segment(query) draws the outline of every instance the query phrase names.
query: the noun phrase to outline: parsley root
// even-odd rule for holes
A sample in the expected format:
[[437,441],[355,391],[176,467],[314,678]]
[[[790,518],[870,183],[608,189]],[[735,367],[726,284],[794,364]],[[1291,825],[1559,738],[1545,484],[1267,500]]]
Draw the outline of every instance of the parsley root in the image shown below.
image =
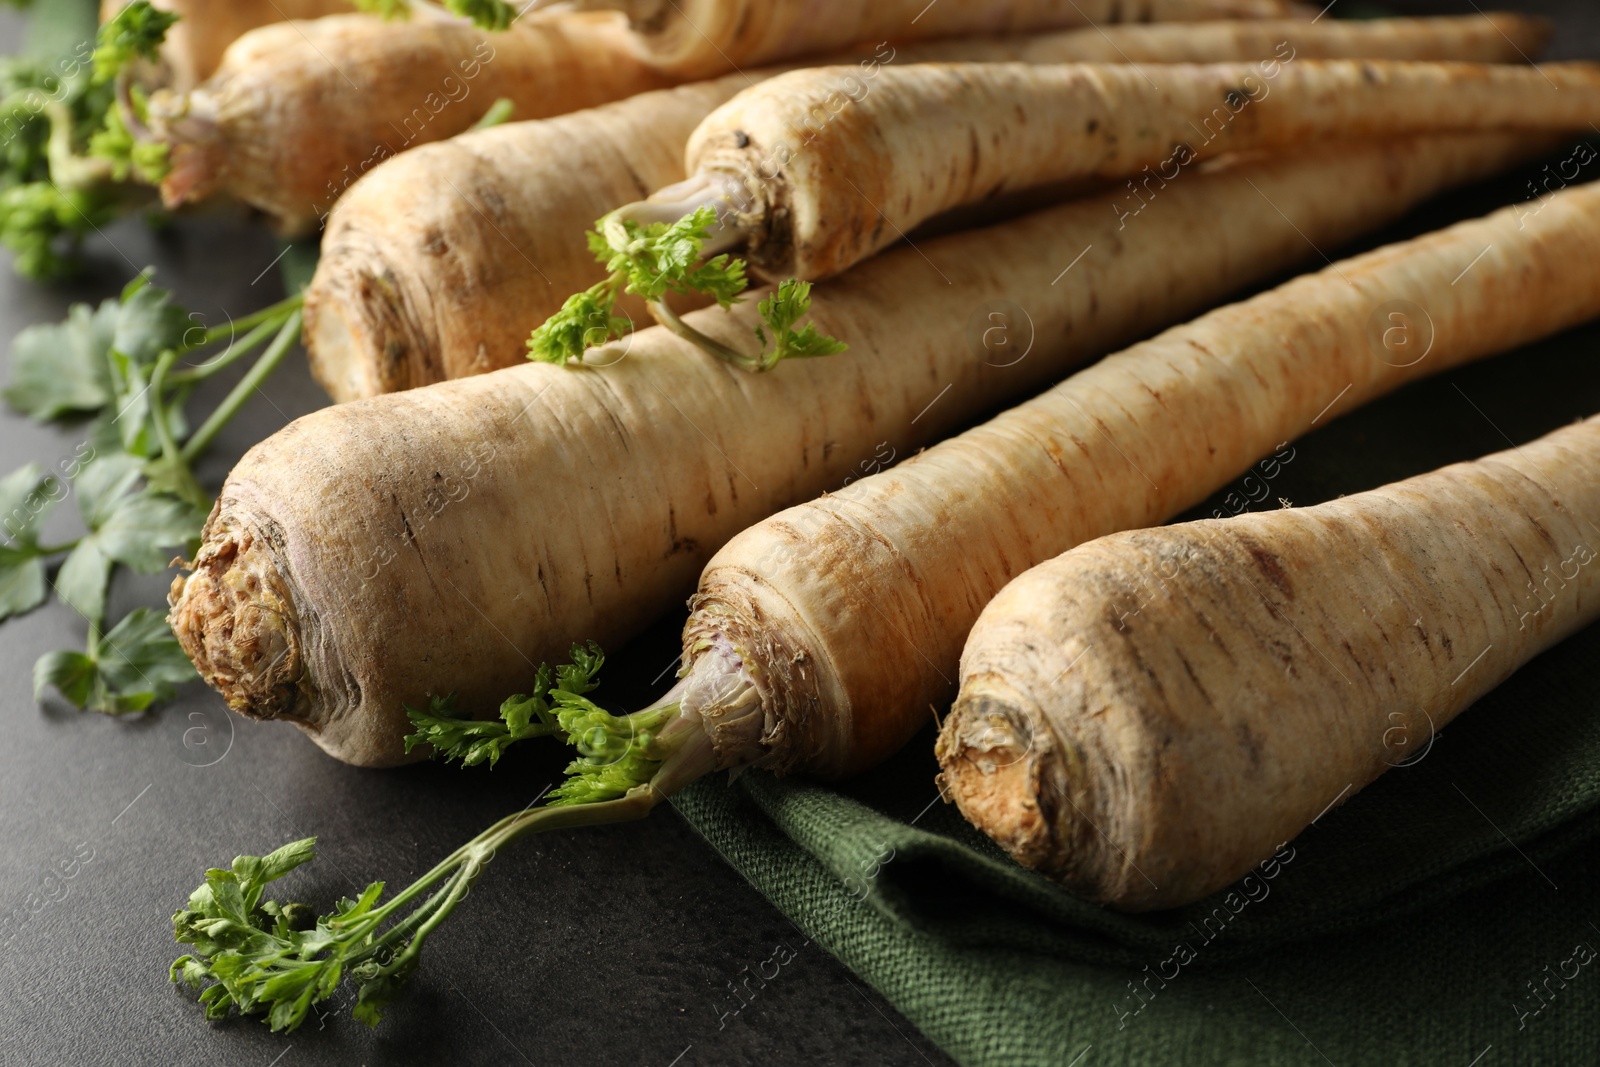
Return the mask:
[[157,93],[151,100],[152,129],[171,149],[173,168],[161,188],[170,207],[225,192],[276,217],[288,230],[308,229],[365,170],[413,145],[442,140],[470,129],[498,98],[510,99],[520,118],[538,118],[577,110],[664,86],[669,80],[642,65],[628,50],[627,31],[605,16],[573,15],[523,20],[502,34],[453,21],[384,21],[368,15],[353,14],[261,27],[233,43],[214,77],[187,94]]
[[[1143,66],[1113,65],[934,64],[888,67],[870,84],[849,69],[809,68],[779,76],[742,92],[707,118],[693,134],[686,152],[687,180],[657,194],[658,199],[718,212],[708,247],[745,256],[752,274],[771,281],[793,277],[812,281],[837,275],[940,213],[1012,192],[1075,179],[1137,177],[1159,188],[1196,160],[1231,151],[1285,148],[1332,137],[1357,138],[1458,130],[1526,129],[1579,130],[1600,110],[1600,64],[1556,64],[1540,67],[1363,60],[1293,60],[1291,51],[1263,63]],[[648,202],[618,209],[623,216],[654,206]]]
[[[930,4],[923,0],[586,0],[579,0],[579,8],[615,10],[626,13],[634,30],[639,53],[658,68],[686,78],[722,75],[738,68],[835,51],[863,41],[903,41],[969,37],[981,34],[1013,34],[1046,29],[1127,23],[1180,22],[1236,18],[1270,18],[1290,15],[1293,6],[1285,0],[954,0]],[[534,0],[530,7],[544,7],[552,0]]]
[[[531,661],[555,658],[576,635],[610,644],[629,638],[690,589],[706,558],[729,537],[776,510],[835,485],[885,440],[906,450],[934,440],[983,411],[1056,380],[1065,369],[1199,309],[1310,254],[1391,219],[1434,191],[1497,169],[1529,151],[1518,137],[1420,138],[1402,145],[1335,145],[1291,159],[1211,168],[1173,186],[1123,230],[1106,196],[1074,202],[984,230],[958,234],[883,255],[841,281],[816,287],[813,317],[854,352],[838,362],[796,361],[756,379],[699,357],[665,330],[649,329],[593,357],[613,365],[600,374],[535,364],[335,407],[304,417],[250,451],[228,478],[189,576],[174,583],[171,618],[186,652],[236,711],[299,723],[327,751],[350,762],[379,766],[404,760],[405,706],[448,691],[478,709],[527,684]],[[1030,315],[1035,342],[1026,358],[999,360],[969,333],[988,328],[987,301],[1012,300]],[[749,304],[687,316],[710,332],[750,330],[757,310]],[[1063,268],[1089,244],[1106,250],[1089,285],[1052,286]]]
[[[586,290],[607,278],[582,238],[591,221],[684,177],[683,150],[696,125],[731,96],[778,71],[752,68],[744,74],[648,94],[540,122],[522,122],[412,150],[379,166],[338,201],[328,219],[318,273],[307,293],[307,345],[313,371],[334,399],[342,401],[522,364],[528,330],[558,312],[566,295]],[[1300,59],[1350,57],[1511,61],[1537,52],[1548,29],[1536,19],[1499,15],[1483,17],[1304,23],[1280,21],[1121,25],[1003,39],[921,43],[911,48],[876,48],[858,69],[862,78],[873,79],[883,63],[934,60],[1065,62],[1267,60],[1286,44]],[[624,294],[611,311],[634,325],[648,324],[644,302]],[[461,195],[437,195],[447,180]]]
[[[963,643],[981,610],[1014,576],[1086,540],[1161,522],[1195,503],[1310,426],[1419,378],[1538,339],[1600,315],[1600,185],[1590,185],[1366,254],[1197,319],[1103,360],[1036,398],[893,468],[761,522],[732,539],[707,566],[685,635],[686,662],[715,653],[711,670],[725,673],[728,658],[760,684],[767,765],[842,775],[862,770],[896,750],[928,721],[928,706],[948,701]],[[989,721],[973,713],[947,720],[939,749],[945,772],[969,816],[992,801],[989,829],[1003,841],[1022,836],[1033,802],[1031,763],[984,775],[979,760]],[[1420,358],[1400,340],[1428,347]]]
[[[525,340],[531,327],[555,312],[567,294],[600,282],[605,274],[582,240],[590,221],[619,205],[682,177],[682,149],[695,125],[716,106],[750,84],[746,76],[735,76],[644,94],[601,107],[535,122],[517,122],[416,149],[377,168],[341,199],[329,217],[317,273],[307,293],[307,346],[313,374],[334,399],[344,401],[525,363]],[[644,322],[643,302],[628,297],[615,312]],[[438,195],[451,186],[461,195]]]
[[[939,742],[946,780],[963,813],[1024,863],[1101,902],[1129,911],[1182,905],[1228,885],[1325,811],[1425,747],[1449,721],[1535,656],[1600,616],[1600,418],[1593,418],[1521,447],[1311,508],[1279,510],[1108,536],[1081,546],[1018,576],[983,610],[962,652],[961,692]],[[1581,225],[1589,237],[1585,260],[1556,263],[1561,272],[1594,271],[1600,199],[1591,188]],[[1549,294],[1518,278],[1528,317],[1548,308]],[[1572,243],[1556,240],[1538,252],[1566,253]],[[1500,289],[1505,308],[1520,298]]]
[[[1548,21],[1532,16],[1499,12],[1467,16],[1346,20],[1225,20],[1191,23],[1118,24],[1024,37],[1014,61],[1034,63],[1212,63],[1293,57],[1300,60],[1349,58],[1507,63],[1519,63],[1539,54],[1551,33]],[[962,62],[975,58],[965,53],[967,42],[927,41],[916,46],[918,62]]]

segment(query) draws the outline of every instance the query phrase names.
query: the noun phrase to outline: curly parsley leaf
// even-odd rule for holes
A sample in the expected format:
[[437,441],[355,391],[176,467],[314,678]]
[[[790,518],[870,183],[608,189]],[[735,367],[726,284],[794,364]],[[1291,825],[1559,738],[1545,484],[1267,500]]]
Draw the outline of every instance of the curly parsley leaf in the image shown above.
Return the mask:
[[[508,814],[449,855],[411,885],[383,903],[384,882],[372,882],[357,899],[341,901],[333,913],[316,919],[306,906],[260,900],[265,885],[312,858],[313,839],[296,842],[267,857],[237,857],[230,869],[212,869],[173,920],[175,937],[195,950],[172,963],[169,978],[198,990],[208,1018],[221,1019],[232,1013],[263,1016],[274,1031],[293,1031],[319,1003],[335,995],[344,977],[358,984],[355,1018],[374,1026],[418,964],[423,943],[463,900],[494,858],[509,844],[527,834],[641,818],[674,790],[715,768],[716,760],[698,713],[685,713],[676,700],[627,716],[610,715],[583,696],[594,689],[604,654],[593,643],[574,647],[570,665],[538,671],[534,694],[506,701],[499,724],[448,721],[449,703],[436,701],[427,713],[410,712],[425,737],[416,742],[459,746],[461,755],[493,762],[495,749],[478,743],[534,729],[563,733],[581,754],[550,803]],[[499,727],[499,733],[472,733],[477,726]]]
[[86,652],[60,651],[47,654],[36,662],[34,670],[35,701],[42,701],[48,688],[53,687],[78,708],[110,714],[140,713],[156,702],[171,698],[176,686],[198,677],[162,614],[144,607],[134,610]]
[[154,8],[148,0],[133,0],[102,26],[93,58],[95,79],[101,82],[110,82],[127,66],[140,59],[155,59],[168,31],[179,19],[179,15]]
[[828,356],[847,351],[848,345],[821,333],[809,322],[798,330],[794,329],[797,322],[809,312],[811,283],[792,279],[780,284],[778,288],[757,306],[766,326],[756,328],[756,334],[762,345],[761,370],[769,369],[785,359]]
[[[171,171],[170,144],[140,140],[129,131],[118,108],[113,108],[107,111],[104,127],[91,135],[88,142],[88,155],[108,162],[111,180],[122,183],[132,180],[151,186],[159,185]],[[142,120],[147,114],[147,95],[135,86],[130,93],[135,108]]]
[[547,664],[539,666],[531,694],[513,696],[502,704],[499,720],[476,720],[456,718],[454,696],[432,699],[428,710],[405,709],[416,731],[405,738],[405,752],[423,745],[432,746],[434,758],[461,760],[464,769],[487,761],[492,768],[508,746],[520,740],[564,733],[557,713],[598,686],[596,678],[605,661],[599,646],[591,642],[588,647],[575,644],[569,653],[573,663],[551,670]]
[[[39,280],[58,280],[74,273],[78,265],[75,255],[76,244],[85,234],[109,224],[117,215],[116,204],[97,190],[66,188],[38,180],[0,189],[0,243],[13,253],[15,270],[22,276]],[[58,238],[67,239],[68,248],[64,250]]]
[[624,278],[626,291],[653,302],[669,293],[700,293],[710,296],[726,309],[747,286],[744,262],[724,254],[700,263],[701,252],[718,220],[715,208],[706,204],[676,222],[641,224],[631,220],[614,218],[600,220],[590,238],[590,246],[609,271]]
[[580,359],[586,350],[603,345],[630,332],[633,325],[629,318],[614,314],[616,297],[613,284],[607,281],[568,298],[558,312],[532,333],[527,342],[529,358],[538,361],[563,364]]
[[[6,132],[0,149],[0,242],[13,252],[15,269],[25,276],[51,280],[71,273],[77,268],[76,249],[82,239],[151,196],[132,192],[126,180],[156,181],[165,173],[166,155],[163,146],[138,142],[127,129],[117,101],[119,75],[136,59],[153,56],[174,16],[154,9],[147,0],[136,0],[99,29],[94,48],[75,31],[65,40],[58,31],[47,35],[61,50],[0,61],[0,125]],[[52,4],[41,10],[31,23],[43,25],[44,16],[79,4]],[[131,110],[143,117],[144,96],[130,85]],[[70,40],[82,42],[73,51]]]
[[701,263],[700,255],[717,219],[715,208],[707,205],[676,221],[643,224],[612,215],[598,221],[587,237],[589,248],[611,274],[606,280],[568,299],[559,311],[531,334],[528,344],[531,359],[563,364],[580,360],[585,351],[626,335],[633,325],[630,319],[615,314],[615,303],[624,291],[655,303],[670,293],[707,295],[727,309],[748,286],[744,262],[723,253]]
[[453,871],[444,888],[416,908],[411,920],[380,935],[380,928],[403,898],[379,905],[386,885],[373,881],[357,898],[340,900],[332,913],[318,918],[307,905],[260,900],[266,886],[315,858],[315,837],[284,846],[265,857],[237,856],[229,869],[208,869],[204,882],[172,918],[176,941],[193,946],[196,952],[178,958],[169,968],[169,978],[198,990],[208,1019],[225,1019],[233,1009],[245,1015],[264,1015],[273,1032],[291,1032],[303,1024],[315,1005],[333,996],[346,975],[360,983],[354,1017],[374,1026],[416,965],[427,917],[447,915],[465,893],[448,891],[465,880],[466,871]]

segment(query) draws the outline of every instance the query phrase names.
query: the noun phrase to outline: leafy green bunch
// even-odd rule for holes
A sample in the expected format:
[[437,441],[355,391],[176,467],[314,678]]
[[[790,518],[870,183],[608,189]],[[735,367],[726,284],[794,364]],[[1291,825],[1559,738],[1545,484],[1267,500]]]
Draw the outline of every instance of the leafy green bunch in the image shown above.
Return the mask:
[[[40,421],[88,420],[86,439],[71,458],[48,472],[31,463],[0,479],[0,619],[32,610],[46,600],[50,564],[60,559],[53,585],[58,598],[89,621],[86,649],[49,653],[34,665],[36,698],[53,686],[79,707],[114,714],[142,711],[171,694],[174,686],[195,676],[160,613],[141,607],[106,631],[107,592],[115,567],[156,574],[196,542],[211,501],[194,476],[192,464],[293,345],[299,330],[299,296],[221,328],[202,327],[166,290],[152,285],[147,271],[97,308],[76,304],[63,323],[28,327],[13,342],[10,382],[2,393],[9,406]],[[183,410],[195,388],[271,340],[266,352],[199,427],[191,432]],[[73,540],[49,545],[41,539],[40,526],[51,510],[73,496],[85,531]],[[224,347],[213,359],[179,366],[202,349]]]
[[[200,990],[208,1019],[222,1019],[235,1009],[244,1015],[265,1011],[272,1031],[291,1031],[301,1025],[313,1005],[333,995],[347,973],[360,983],[355,1016],[373,1026],[414,965],[425,933],[417,921],[379,935],[381,925],[410,899],[404,894],[379,907],[385,883],[374,882],[356,899],[342,899],[330,915],[319,917],[307,905],[261,899],[267,885],[315,858],[315,837],[287,844],[264,857],[237,856],[228,869],[211,868],[184,908],[172,917],[176,939],[196,949],[172,963],[170,977]],[[435,912],[444,901],[430,901]]]
[[754,372],[769,370],[785,359],[832,355],[846,350],[846,345],[817,331],[813,324],[794,329],[810,308],[810,283],[787,280],[757,306],[764,324],[753,331],[761,347],[754,357],[719,343],[681,321],[663,301],[668,294],[709,296],[726,311],[748,287],[745,262],[723,253],[704,261],[701,254],[717,221],[716,208],[706,204],[675,222],[642,223],[614,215],[599,220],[588,236],[590,249],[611,274],[603,281],[567,299],[560,310],[532,333],[527,343],[531,359],[566,365],[580,362],[585,351],[626,335],[633,328],[630,320],[615,313],[615,304],[624,292],[642,297],[665,326],[717,357]]
[[[130,68],[140,60],[154,58],[176,16],[153,8],[147,0],[135,0],[99,30],[94,46],[85,41],[67,55],[34,54],[0,60],[0,241],[14,253],[17,272],[32,278],[55,278],[75,269],[74,249],[83,236],[108,224],[131,207],[151,199],[137,186],[158,184],[168,171],[167,146],[136,139],[126,120],[144,121],[147,101],[143,92],[126,79]],[[47,6],[34,13],[34,20],[49,18],[56,9]]]
[[[674,702],[623,717],[610,714],[587,699],[605,658],[597,645],[573,646],[570,665],[538,669],[533,693],[506,700],[496,721],[455,719],[452,700],[435,700],[427,711],[407,710],[418,732],[407,738],[407,751],[422,743],[433,746],[438,757],[461,759],[466,766],[496,762],[506,746],[523,738],[560,735],[580,752],[548,804],[509,815],[460,848],[392,899],[383,903],[384,883],[374,882],[355,900],[341,900],[333,912],[319,918],[305,905],[261,901],[265,886],[313,858],[314,839],[294,842],[265,857],[239,856],[229,869],[212,869],[173,922],[177,940],[196,949],[173,963],[170,976],[199,990],[208,1018],[224,1018],[234,1009],[245,1015],[262,1015],[273,1030],[295,1030],[317,1004],[335,997],[345,976],[358,983],[355,1017],[373,1026],[417,964],[424,940],[460,903],[499,849],[526,834],[643,817],[666,794],[654,788],[664,767],[684,750],[686,736],[705,735],[697,724],[666,737],[663,732],[681,711]],[[695,765],[687,778],[711,768]]]

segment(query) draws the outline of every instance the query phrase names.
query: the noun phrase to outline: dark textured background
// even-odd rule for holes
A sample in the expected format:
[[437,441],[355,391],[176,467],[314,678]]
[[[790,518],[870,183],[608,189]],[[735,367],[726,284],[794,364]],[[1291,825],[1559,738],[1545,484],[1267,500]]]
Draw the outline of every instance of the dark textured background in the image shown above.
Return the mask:
[[[69,609],[56,604],[0,626],[0,719],[0,1062],[8,1064],[521,1064],[945,1064],[951,1062],[835,960],[805,939],[670,810],[660,810],[644,823],[531,840],[506,853],[430,945],[410,989],[376,1032],[337,1011],[285,1038],[250,1020],[208,1026],[187,993],[168,984],[165,965],[177,954],[168,919],[210,866],[314,833],[322,858],[295,881],[294,896],[322,904],[380,878],[397,888],[496,818],[525,804],[557,778],[566,756],[544,748],[513,752],[494,773],[425,766],[394,772],[359,771],[330,761],[290,726],[255,725],[227,714],[216,696],[196,685],[151,715],[118,721],[30,699],[33,660],[50,649],[81,646],[82,624]],[[239,218],[187,219],[160,238],[127,223],[92,242],[90,271],[74,285],[43,289],[0,271],[0,338],[32,323],[59,320],[72,300],[100,300],[146,264],[210,323],[247,313],[281,296],[272,238]],[[214,487],[247,446],[324,402],[299,361],[291,361],[219,440],[201,477]],[[1503,446],[1500,430],[1523,441],[1593,408],[1557,389],[1547,418],[1512,423],[1462,404],[1458,419],[1434,416],[1442,461]],[[617,654],[601,695],[621,707],[663,687],[676,652],[676,618]],[[1542,13],[1559,21],[1551,58],[1600,55],[1600,7],[1591,0],[1506,1],[1493,6]],[[70,429],[41,427],[0,414],[0,471],[70,456],[81,438]],[[1474,215],[1523,196],[1524,175],[1452,197],[1409,220],[1396,237]],[[728,985],[782,946],[798,956],[736,1016]],[[1276,490],[1301,504],[1366,487],[1327,483],[1310,460],[1291,467]],[[23,921],[4,919],[43,887],[57,861],[93,852],[59,898]],[[1440,379],[1492,408],[1497,377],[1516,373],[1514,357]],[[165,580],[122,578],[112,599],[111,616],[160,599]],[[1411,13],[1471,12],[1472,0],[1418,0],[1390,5]],[[1406,455],[1373,482],[1420,471],[1432,457]],[[12,46],[19,22],[0,17],[0,42]],[[70,537],[70,504],[50,522]],[[907,817],[926,799],[908,798]]]

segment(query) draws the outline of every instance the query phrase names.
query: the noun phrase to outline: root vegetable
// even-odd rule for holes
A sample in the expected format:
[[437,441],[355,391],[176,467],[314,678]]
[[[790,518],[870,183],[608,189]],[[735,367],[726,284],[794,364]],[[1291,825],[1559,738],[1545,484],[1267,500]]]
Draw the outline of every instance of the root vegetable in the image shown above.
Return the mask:
[[1261,63],[1191,66],[964,64],[888,67],[870,86],[848,70],[810,67],[757,84],[718,109],[695,131],[686,153],[687,180],[617,215],[684,214],[710,204],[723,222],[707,249],[738,252],[761,278],[817,280],[840,273],[942,212],[1011,192],[1073,179],[1137,177],[1146,185],[1170,182],[1192,161],[1230,151],[1279,148],[1334,137],[1380,137],[1429,131],[1513,128],[1583,130],[1600,108],[1600,64],[1554,64],[1542,67],[1339,60]]
[[[351,12],[350,0],[154,0],[154,7],[178,14],[181,20],[170,31],[161,55],[170,73],[168,84],[181,91],[190,88],[215,72],[227,47],[236,39],[252,29],[282,21],[318,18],[325,15]],[[110,21],[126,4],[128,0],[105,0],[102,4],[102,22]]]
[[[307,346],[314,374],[336,400],[343,401],[522,364],[528,331],[557,311],[567,294],[588,288],[606,277],[582,239],[591,220],[684,178],[683,150],[695,126],[720,104],[775,70],[753,70],[718,80],[652,93],[542,122],[515,123],[414,150],[380,165],[341,198],[329,216],[318,273],[307,293]],[[1296,56],[1503,60],[1536,53],[1547,30],[1543,22],[1497,14],[1489,18],[1383,20],[1357,23],[1242,22],[1190,25],[1124,25],[990,41],[930,42],[896,51],[877,50],[861,73],[874,78],[881,61],[964,60],[1052,62],[1269,59],[1287,42]],[[646,323],[644,304],[630,296],[618,308],[635,323]],[[460,195],[437,195],[447,179]]]
[[[581,236],[593,219],[682,176],[682,149],[694,127],[710,110],[749,84],[744,76],[735,76],[641,95],[611,105],[537,122],[517,122],[420,148],[375,168],[338,203],[330,217],[316,276],[307,292],[307,346],[313,375],[338,402],[526,363],[525,339],[531,327],[555,312],[568,293],[588,287],[605,275]],[[618,311],[644,322],[644,304],[629,299]]]
[[[527,683],[531,661],[556,658],[577,635],[610,644],[628,638],[685,593],[711,551],[751,522],[835,484],[886,440],[908,448],[932,440],[997,403],[1048,383],[1068,367],[1308,255],[1394,217],[1431,192],[1504,165],[1529,147],[1515,137],[1422,139],[1393,146],[1333,146],[1297,159],[1218,168],[1175,185],[1124,231],[1104,198],[1072,203],[1003,225],[891,253],[817,293],[813,317],[853,346],[848,358],[799,362],[755,379],[697,355],[664,330],[650,329],[598,354],[605,372],[577,372],[539,363],[328,409],[301,419],[249,452],[225,483],[190,576],[174,585],[172,624],[203,677],[244,714],[297,721],[332,755],[360,764],[403,761],[404,704],[455,691],[468,709],[489,706]],[[967,334],[987,327],[986,303],[1000,298],[1028,307],[1036,337],[1028,358],[1004,367]],[[1052,286],[1062,267],[1090,243],[1107,250],[1090,286]],[[754,307],[689,315],[711,331],[748,328]]]
[[[1354,20],[1229,20],[1195,23],[1116,24],[1019,38],[1022,47],[1012,60],[1033,63],[1210,63],[1247,60],[1348,58],[1501,63],[1526,62],[1540,54],[1551,31],[1546,20],[1519,14],[1494,12],[1469,16]],[[918,62],[972,62],[968,41],[928,41],[916,45]]]
[[153,128],[172,148],[173,171],[161,187],[169,207],[225,192],[276,217],[287,230],[306,230],[361,173],[410,146],[451,137],[472,127],[497,98],[511,99],[520,118],[537,118],[582,109],[667,85],[669,80],[641,64],[628,50],[626,29],[607,16],[578,14],[520,21],[506,33],[490,34],[464,23],[433,21],[387,22],[365,15],[336,16],[264,27],[243,36],[230,48],[215,76],[189,94],[157,93],[151,102]]
[[931,5],[922,0],[581,0],[578,6],[626,12],[635,33],[639,53],[655,66],[684,78],[720,75],[742,67],[840,50],[857,42],[927,40],[1119,23],[1182,22],[1216,19],[1284,17],[1298,10],[1285,0],[995,0],[947,0]]
[[[983,611],[962,653],[961,694],[940,741],[946,777],[963,812],[1020,860],[1098,901],[1129,911],[1182,905],[1224,887],[1328,810],[1431,741],[1432,734],[1538,654],[1599,617],[1600,418],[1593,418],[1531,444],[1322,505],[1114,535],[1078,547],[1017,577]],[[1543,293],[1527,289],[1530,311],[1542,307]]]
[[[748,756],[766,766],[835,775],[855,773],[891,754],[928,721],[929,706],[948,700],[964,639],[981,610],[1014,576],[1088,539],[1154,524],[1199,501],[1283,441],[1401,384],[1540,338],[1600,314],[1600,186],[1585,186],[1340,263],[1239,304],[1222,308],[1091,366],[1026,404],[889,470],[763,521],[732,539],[706,567],[685,636],[685,662],[694,674],[749,676],[761,697],[759,741]],[[960,715],[947,722],[939,750],[946,773],[969,815],[988,802],[1001,840],[1022,836],[1035,795],[1022,786],[1027,766],[985,779],[971,770],[984,753],[972,737],[989,726]],[[1395,327],[1427,349],[1425,359],[1400,346]]]

